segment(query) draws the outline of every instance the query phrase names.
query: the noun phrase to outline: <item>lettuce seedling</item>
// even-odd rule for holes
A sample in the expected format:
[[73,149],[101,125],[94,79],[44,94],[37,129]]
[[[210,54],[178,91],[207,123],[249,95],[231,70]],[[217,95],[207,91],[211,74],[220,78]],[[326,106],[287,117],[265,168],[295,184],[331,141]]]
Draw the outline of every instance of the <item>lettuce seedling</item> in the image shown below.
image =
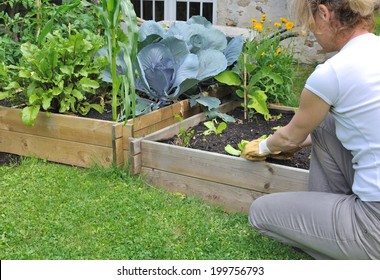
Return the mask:
[[204,124],[208,129],[202,133],[205,135],[209,135],[213,133],[214,133],[217,135],[221,134],[227,127],[227,124],[224,122],[219,123],[219,125],[218,126],[214,125],[217,124],[216,118],[212,120],[204,123]]
[[[240,156],[245,147],[250,141],[246,140],[241,140],[240,144],[239,142],[238,145],[238,149],[236,149],[229,144],[225,146],[225,151],[229,154],[230,154],[234,156]],[[258,138],[263,140],[269,137],[268,135],[262,135],[262,136]]]

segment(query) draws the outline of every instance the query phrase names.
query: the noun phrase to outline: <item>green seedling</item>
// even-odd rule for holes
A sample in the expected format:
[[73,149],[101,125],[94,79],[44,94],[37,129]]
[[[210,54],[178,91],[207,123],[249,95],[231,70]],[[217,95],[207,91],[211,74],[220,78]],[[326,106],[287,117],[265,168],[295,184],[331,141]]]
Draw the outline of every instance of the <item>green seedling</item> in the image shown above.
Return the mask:
[[225,151],[229,154],[230,154],[234,156],[240,156],[245,146],[250,142],[247,140],[241,140],[240,144],[239,142],[238,145],[238,149],[236,149],[229,144],[225,147]]
[[[250,141],[246,140],[241,140],[240,144],[239,142],[238,145],[238,149],[236,149],[229,144],[225,146],[225,151],[229,154],[235,156],[240,156],[245,147]],[[267,138],[269,136],[265,135],[262,135],[262,136],[258,138],[263,140]]]
[[227,127],[227,124],[224,122],[219,123],[218,127],[217,125],[216,127],[217,122],[216,119],[214,119],[212,120],[204,123],[204,124],[208,129],[202,133],[205,135],[209,135],[213,133],[214,133],[217,135],[221,134]]
[[[195,130],[190,128],[187,128],[181,127],[173,144],[184,147],[188,147],[191,140],[195,133]],[[184,118],[178,114],[176,114],[173,116],[181,122],[185,119]]]

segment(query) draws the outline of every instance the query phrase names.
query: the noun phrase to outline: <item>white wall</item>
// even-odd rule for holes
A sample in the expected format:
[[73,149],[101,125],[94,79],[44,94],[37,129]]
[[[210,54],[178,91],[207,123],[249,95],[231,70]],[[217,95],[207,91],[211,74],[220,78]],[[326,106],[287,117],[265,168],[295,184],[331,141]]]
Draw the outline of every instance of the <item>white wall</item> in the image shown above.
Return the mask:
[[[274,21],[278,21],[280,17],[284,17],[289,18],[288,5],[288,0],[218,0],[217,25],[233,27],[246,28],[251,25],[251,18],[261,19],[262,13],[267,13],[268,18]],[[309,36],[296,39],[296,56],[304,63],[314,63],[323,62],[327,57],[313,36]]]

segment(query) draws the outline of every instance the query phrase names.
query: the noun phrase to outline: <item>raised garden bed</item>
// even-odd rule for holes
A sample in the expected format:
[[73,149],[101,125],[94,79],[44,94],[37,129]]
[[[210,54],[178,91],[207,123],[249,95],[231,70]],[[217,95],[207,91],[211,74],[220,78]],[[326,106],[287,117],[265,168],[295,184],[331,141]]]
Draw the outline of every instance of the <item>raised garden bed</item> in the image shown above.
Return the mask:
[[[247,213],[253,200],[267,193],[290,191],[305,191],[307,187],[308,175],[308,170],[266,162],[252,162],[238,157],[177,146],[160,142],[161,140],[170,138],[178,134],[181,128],[193,127],[206,119],[205,113],[200,113],[178,123],[139,139],[130,140],[130,147],[129,160],[135,174],[140,173],[144,174],[151,183],[173,192],[177,192],[189,195],[196,195],[209,202],[221,205],[228,211],[235,211]],[[232,101],[221,106],[221,111],[228,112],[239,105]]]
[[130,120],[126,125],[117,122],[94,119],[68,115],[54,114],[47,117],[46,113],[40,112],[33,127],[28,127],[21,123],[20,112],[22,110],[0,106],[0,151],[25,156],[30,156],[45,159],[50,161],[84,167],[90,167],[96,164],[103,167],[108,167],[114,164],[122,167],[128,154],[128,138],[133,137],[140,137],[151,133],[178,121],[174,118],[174,114],[181,114],[185,118],[193,115],[201,111],[199,107],[190,108],[189,102],[185,100],[164,108],[136,118],[134,125]]
[[[171,105],[141,116],[136,117],[135,121],[129,120],[127,124],[104,120],[81,117],[73,115],[51,114],[47,116],[45,112],[40,112],[33,127],[27,127],[21,121],[20,110],[3,106],[0,106],[0,152],[4,152],[24,156],[31,156],[55,162],[82,167],[90,167],[96,165],[103,167],[110,167],[111,165],[124,166],[129,155],[129,139],[144,136],[178,122],[174,115],[179,113],[184,119],[202,112],[201,106],[191,107],[189,100],[182,100]],[[222,87],[215,90],[209,94],[224,99],[232,91]]]

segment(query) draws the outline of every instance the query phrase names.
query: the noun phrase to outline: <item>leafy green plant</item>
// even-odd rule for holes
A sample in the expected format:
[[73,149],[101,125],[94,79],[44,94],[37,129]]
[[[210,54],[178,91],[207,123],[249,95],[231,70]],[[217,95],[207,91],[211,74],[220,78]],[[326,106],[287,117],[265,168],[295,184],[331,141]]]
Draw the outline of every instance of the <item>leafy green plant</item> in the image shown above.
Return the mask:
[[198,93],[200,94],[190,96],[189,98],[190,104],[191,107],[195,106],[196,103],[200,104],[202,108],[208,119],[212,119],[219,118],[226,122],[235,122],[236,120],[231,116],[225,113],[220,112],[219,107],[221,104],[221,102],[219,98],[206,95],[203,93]]
[[[62,29],[66,30],[75,29],[80,30],[78,25],[63,21],[63,16],[69,16],[73,14],[82,15],[84,6],[76,10],[80,4],[80,0],[67,0],[62,2],[62,5],[57,6],[46,0],[41,1],[29,0],[10,0],[6,2],[11,8],[0,11],[0,30],[2,34],[0,38],[0,56],[6,64],[16,64],[21,56],[20,46],[27,41],[40,44],[47,34],[53,30]],[[92,18],[89,22],[95,22]],[[92,31],[96,31],[95,27]]]
[[227,70],[216,76],[215,79],[223,83],[230,85],[238,86],[237,95],[244,100],[243,104],[244,108],[261,114],[268,120],[270,116],[269,111],[267,107],[267,103],[286,103],[290,98],[293,73],[292,68],[294,60],[291,47],[285,47],[280,43],[286,39],[298,35],[293,30],[294,24],[286,19],[281,17],[282,23],[275,22],[272,27],[264,27],[266,20],[266,15],[264,14],[259,22],[256,20],[252,20],[253,24],[252,29],[256,32],[253,39],[246,40],[243,51],[232,70]]
[[[195,130],[191,128],[180,128],[175,140],[174,139],[174,144],[180,146],[184,147],[188,147],[190,142],[195,133]],[[178,119],[180,122],[184,120],[184,118],[178,114],[175,114],[174,117]]]
[[[58,14],[55,19],[54,29],[66,29],[70,26],[71,29],[77,30],[81,30],[86,29],[98,34],[103,34],[102,25],[97,15],[93,11],[93,7],[89,6],[85,6],[85,2],[79,1],[80,5],[77,9],[72,9],[63,13]],[[72,4],[79,0],[64,0],[61,2],[67,5]]]
[[94,102],[94,99],[99,97],[95,95],[95,90],[101,86],[98,81],[102,69],[108,64],[102,57],[94,61],[94,57],[99,48],[104,45],[104,39],[100,36],[84,30],[83,33],[76,33],[64,38],[59,31],[47,35],[47,39],[40,47],[29,42],[22,44],[21,47],[22,56],[19,65],[9,66],[7,72],[17,71],[18,75],[17,79],[11,81],[5,89],[7,94],[3,93],[3,97],[21,95],[26,99],[27,106],[22,111],[22,120],[25,125],[33,125],[38,113],[41,109],[48,111],[58,111],[62,113],[70,111],[84,115],[92,108],[102,113],[103,105],[102,100]]
[[[129,115],[135,116],[135,105],[136,99],[133,68],[132,64],[135,59],[137,52],[138,31],[137,18],[132,3],[128,0],[102,0],[101,6],[96,6],[98,14],[104,29],[107,40],[107,55],[111,74],[112,86],[112,117],[114,121],[118,121],[118,116],[117,111],[120,105],[125,119],[128,119]],[[121,51],[122,57],[122,61],[126,66],[126,73],[117,74],[117,57]],[[92,4],[82,0],[87,6]]]
[[[36,19],[36,9],[34,4],[34,0],[12,0],[4,4],[8,4],[12,12],[11,12],[6,9],[0,11],[0,60],[4,62],[6,65],[11,64],[15,64],[21,56],[21,53],[19,49],[20,44],[26,42],[26,41],[35,39],[35,31],[32,29],[35,27]],[[29,12],[19,13],[19,7],[22,7]]]
[[[80,2],[81,1],[77,0],[72,3],[66,5],[62,5],[55,9],[53,9],[53,12],[50,18],[42,27],[40,23],[38,23],[37,27],[37,40],[39,44],[44,40],[47,34],[53,30],[55,20],[59,17],[58,16],[63,14],[78,7],[80,4]],[[40,17],[40,12],[44,10],[41,9],[40,3],[38,7],[37,5],[37,13],[39,19]],[[38,3],[37,0],[36,3]]]
[[220,122],[217,127],[216,125],[217,123],[216,119],[212,119],[212,120],[205,122],[204,123],[204,124],[207,128],[208,129],[203,132],[204,135],[209,135],[213,133],[217,135],[221,134],[227,127],[227,124],[224,122]]
[[[171,25],[168,29],[164,29],[159,23],[152,21],[147,21],[140,27],[139,36],[139,46],[141,48],[137,57],[136,68],[139,74],[136,80],[136,87],[150,102],[144,102],[149,105],[152,110],[165,106],[176,100],[183,94],[200,83],[220,73],[236,61],[241,52],[244,40],[240,37],[235,37],[229,40],[222,32],[213,27],[211,23],[201,16],[194,16],[186,22],[177,22]],[[140,111],[148,111],[145,109],[140,109]]]
[[[4,3],[0,12],[0,59],[1,63],[0,82],[0,99],[9,98],[16,106],[25,102],[20,94],[15,95],[11,92],[17,82],[17,73],[10,70],[12,66],[18,65],[22,55],[21,48],[22,44],[29,42],[40,47],[42,41],[46,39],[46,35],[53,30],[62,30],[62,34],[70,34],[72,30],[84,30],[84,26],[89,27],[93,33],[97,32],[97,20],[94,13],[89,13],[87,8],[82,6],[80,9],[74,9],[80,4],[80,0],[63,0],[62,5],[56,6],[52,1],[44,0],[40,1],[30,0],[9,0]],[[70,21],[70,19],[75,19],[79,21]],[[84,20],[90,24],[83,24]],[[77,23],[81,20],[81,25]]]
[[238,145],[238,149],[235,149],[232,145],[228,144],[226,145],[225,150],[227,153],[236,156],[240,156],[246,144],[250,143],[249,142],[248,140],[241,140],[240,144],[239,142]]
[[[11,83],[12,79],[8,73],[8,68],[3,61],[0,64],[0,82],[1,80],[0,87],[0,100],[2,100],[10,97],[11,96],[11,92],[8,90],[12,89],[12,85],[11,84],[9,88],[7,85],[9,85]],[[15,75],[15,73],[12,74]],[[4,86],[1,85],[4,84]]]

